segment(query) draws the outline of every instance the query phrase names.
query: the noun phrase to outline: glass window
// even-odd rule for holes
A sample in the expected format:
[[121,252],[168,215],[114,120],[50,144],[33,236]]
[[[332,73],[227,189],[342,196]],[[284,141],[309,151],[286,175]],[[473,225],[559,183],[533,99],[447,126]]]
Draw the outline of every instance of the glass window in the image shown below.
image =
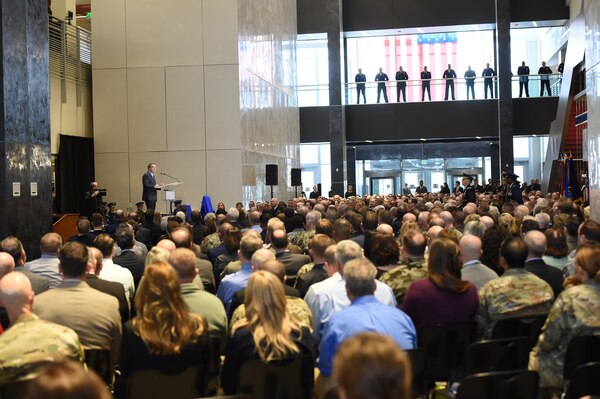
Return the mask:
[[529,159],[530,152],[529,143],[529,137],[513,137],[513,153],[515,159]]
[[319,164],[319,144],[304,144],[300,146],[300,156],[301,164]]

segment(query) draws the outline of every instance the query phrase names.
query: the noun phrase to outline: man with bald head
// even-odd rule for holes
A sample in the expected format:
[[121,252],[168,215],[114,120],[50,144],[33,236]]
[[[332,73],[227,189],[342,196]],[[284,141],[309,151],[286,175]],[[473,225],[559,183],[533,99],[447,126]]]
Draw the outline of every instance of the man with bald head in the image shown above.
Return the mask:
[[126,296],[123,284],[98,278],[103,266],[103,256],[99,249],[92,247],[88,247],[88,262],[86,272],[86,283],[92,288],[116,298],[119,304],[119,312],[122,322],[128,321],[130,317],[130,306]]
[[36,377],[39,370],[49,362],[55,361],[70,360],[83,363],[84,358],[83,349],[80,343],[76,332],[69,328],[40,319],[32,313],[32,307],[34,295],[29,279],[21,273],[10,272],[0,280],[0,301],[7,312],[11,325],[0,337],[0,359],[2,359],[2,366],[0,370],[0,384],[29,380]]
[[482,254],[482,244],[481,240],[478,236],[467,234],[462,237],[459,243],[460,252],[463,265],[461,272],[461,276],[462,280],[468,281],[474,284],[478,289],[489,281],[498,277],[497,273],[478,260]]
[[49,283],[49,288],[54,288],[62,282],[62,277],[58,269],[59,262],[58,257],[58,253],[63,243],[62,237],[55,233],[47,233],[40,239],[41,258],[25,263],[25,269],[35,274],[48,279]]
[[179,248],[170,253],[169,262],[175,270],[179,278],[181,293],[191,312],[201,315],[207,320],[209,336],[220,339],[221,344],[224,344],[227,330],[227,318],[225,309],[222,303],[215,295],[199,289],[197,285],[193,283],[194,279],[198,274],[196,263],[197,258],[192,250],[185,248]]
[[5,252],[0,252],[0,279],[6,275],[7,274],[14,271],[15,265],[15,263],[13,257],[9,254]]
[[528,249],[528,256],[525,265],[525,270],[529,271],[548,283],[552,288],[555,297],[557,297],[563,289],[563,276],[561,271],[555,267],[549,266],[543,261],[542,257],[546,251],[547,241],[545,234],[537,230],[533,230],[526,233],[524,239]]

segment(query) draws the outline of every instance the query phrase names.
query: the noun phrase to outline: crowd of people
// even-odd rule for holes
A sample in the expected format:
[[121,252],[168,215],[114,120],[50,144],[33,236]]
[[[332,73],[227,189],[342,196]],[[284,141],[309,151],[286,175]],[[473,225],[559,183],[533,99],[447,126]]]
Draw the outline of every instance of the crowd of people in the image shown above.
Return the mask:
[[[529,368],[540,373],[540,387],[562,389],[565,349],[573,336],[600,334],[600,228],[578,205],[554,192],[544,197],[534,182],[520,193],[519,202],[512,195],[510,178],[504,191],[473,190],[471,176],[464,176],[465,189],[442,193],[420,192],[402,195],[299,198],[226,206],[220,203],[215,213],[184,212],[182,207],[166,217],[153,210],[127,213],[116,208],[108,220],[98,213],[77,220],[77,234],[64,243],[60,235],[50,232],[40,238],[41,258],[30,261],[18,237],[9,236],[0,241],[0,319],[4,331],[0,336],[0,385],[69,372],[76,374],[87,350],[106,350],[112,366],[120,371],[114,385],[114,397],[127,397],[131,376],[138,370],[157,370],[174,373],[192,368],[206,372],[216,351],[224,356],[221,371],[207,384],[195,387],[200,394],[215,393],[218,387],[226,394],[235,394],[242,364],[253,359],[270,360],[299,355],[312,357],[317,368],[315,390],[321,397],[337,385],[346,397],[358,397],[361,390],[387,389],[405,398],[410,389],[410,364],[404,351],[416,348],[420,330],[436,324],[475,321],[479,339],[490,338],[497,321],[511,316],[547,313],[547,319],[529,359]],[[37,382],[31,389],[45,389]]]

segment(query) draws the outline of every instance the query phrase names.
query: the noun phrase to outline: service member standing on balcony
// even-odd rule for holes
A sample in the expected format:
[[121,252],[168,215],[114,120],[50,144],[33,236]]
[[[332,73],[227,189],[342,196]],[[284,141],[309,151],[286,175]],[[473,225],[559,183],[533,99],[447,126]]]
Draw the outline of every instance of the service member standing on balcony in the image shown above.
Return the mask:
[[472,98],[475,99],[474,88],[474,86],[476,75],[475,71],[471,70],[471,66],[468,66],[468,70],[465,72],[464,76],[466,83],[467,95],[467,99],[469,99],[469,91],[471,91]]
[[431,74],[432,73],[427,70],[427,66],[424,66],[424,70],[421,72],[422,88],[422,101],[425,101],[424,100],[425,91],[427,91],[429,99],[430,102],[431,100],[430,87]]
[[446,84],[445,91],[445,100],[448,100],[448,94],[449,88],[452,96],[452,100],[455,100],[454,87],[454,80],[457,76],[455,72],[451,67],[451,64],[448,64],[448,68],[444,71],[443,76],[445,80]]
[[362,69],[359,68],[358,73],[355,77],[356,86],[357,94],[357,104],[361,103],[360,102],[360,94],[362,93],[364,103],[366,104],[365,89],[366,75],[362,73]]
[[381,102],[380,101],[380,96],[383,92],[383,96],[386,103],[388,103],[387,90],[385,81],[389,81],[389,79],[388,75],[383,72],[381,66],[379,69],[379,73],[375,76],[375,81],[379,82],[377,86],[377,103]]
[[492,67],[491,69],[489,62],[487,63],[485,68],[482,73],[482,75],[484,78],[484,95],[486,100],[488,98],[487,95],[488,87],[490,91],[490,98],[494,98],[493,83],[493,77],[497,75],[496,74]]
[[523,60],[521,65],[518,69],[519,81],[519,97],[522,97],[523,89],[525,90],[525,93],[527,97],[529,97],[528,86],[530,70],[528,66],[526,66],[525,60],[524,62]]
[[400,66],[398,71],[396,72],[395,79],[397,82],[397,102],[400,102],[400,93],[402,93],[403,101],[406,102],[406,82],[409,78],[407,73],[404,71],[402,66]]
[[544,90],[546,87],[548,96],[551,96],[550,83],[550,79],[549,75],[553,73],[551,69],[547,66],[545,60],[544,62],[543,60],[542,65],[539,69],[538,73],[540,76],[540,83],[541,81],[540,90],[540,97],[543,96]]

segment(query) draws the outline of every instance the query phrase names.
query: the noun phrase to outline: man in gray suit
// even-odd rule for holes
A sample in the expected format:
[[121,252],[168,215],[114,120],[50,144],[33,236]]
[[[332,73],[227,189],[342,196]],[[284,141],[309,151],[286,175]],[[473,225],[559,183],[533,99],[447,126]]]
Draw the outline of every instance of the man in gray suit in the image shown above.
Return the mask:
[[49,289],[49,279],[37,275],[25,269],[24,265],[26,262],[26,253],[20,240],[13,236],[8,236],[0,242],[0,250],[9,254],[13,257],[15,264],[14,271],[22,273],[28,277],[31,283],[35,296]]
[[479,261],[479,259],[482,253],[482,243],[480,238],[474,235],[467,234],[462,237],[459,243],[463,265],[461,272],[462,281],[463,280],[469,281],[475,285],[478,290],[482,286],[487,282],[498,277],[497,273]]
[[276,259],[284,264],[286,276],[288,277],[288,284],[293,285],[298,271],[302,266],[311,262],[311,259],[309,255],[302,255],[293,253],[288,250],[289,241],[286,232],[283,230],[275,230],[272,234],[271,239],[271,243],[276,252]]
[[69,242],[62,247],[59,255],[60,263],[59,267],[64,279],[62,283],[56,288],[37,296],[34,303],[34,313],[41,318],[70,328],[76,331],[85,350],[93,349],[110,350],[112,366],[118,363],[122,331],[118,300],[114,297],[92,288],[86,283],[86,272],[88,260],[88,250],[86,246],[77,242]]

